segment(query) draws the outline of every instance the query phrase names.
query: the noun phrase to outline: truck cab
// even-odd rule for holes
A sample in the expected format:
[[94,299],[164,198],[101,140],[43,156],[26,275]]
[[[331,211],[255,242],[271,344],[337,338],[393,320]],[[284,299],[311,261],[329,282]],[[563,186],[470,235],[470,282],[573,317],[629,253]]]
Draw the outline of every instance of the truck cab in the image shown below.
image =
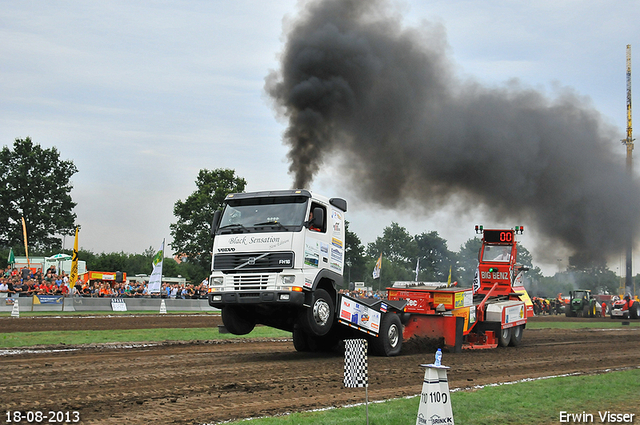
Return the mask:
[[281,190],[260,192],[231,194],[226,197],[224,209],[216,214],[212,224],[213,246],[212,271],[209,281],[208,301],[211,306],[222,310],[223,323],[229,332],[242,335],[251,332],[257,323],[292,332],[295,326],[303,327],[307,333],[320,336],[328,333],[334,322],[338,291],[345,287],[342,276],[344,265],[346,200],[339,198],[329,198],[304,190]]

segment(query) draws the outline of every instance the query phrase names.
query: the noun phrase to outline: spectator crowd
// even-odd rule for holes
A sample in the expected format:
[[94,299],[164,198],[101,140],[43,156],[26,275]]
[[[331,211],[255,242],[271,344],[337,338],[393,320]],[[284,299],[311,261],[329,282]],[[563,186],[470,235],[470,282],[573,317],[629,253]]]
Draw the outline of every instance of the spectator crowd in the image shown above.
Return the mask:
[[118,282],[106,280],[94,280],[86,282],[78,280],[72,290],[68,274],[63,272],[57,273],[53,265],[44,273],[40,270],[33,272],[26,268],[21,269],[13,268],[8,268],[4,270],[0,279],[0,297],[26,297],[35,295],[96,297],[119,298],[138,298],[143,297],[185,299],[206,299],[207,295],[208,285],[206,280],[196,285],[189,283],[162,283],[160,293],[150,293],[147,281],[136,282],[134,281]]
[[362,289],[358,289],[350,290],[340,290],[339,293],[347,295],[353,298],[368,299],[378,300],[381,299],[386,299],[387,295],[386,291],[374,291]]

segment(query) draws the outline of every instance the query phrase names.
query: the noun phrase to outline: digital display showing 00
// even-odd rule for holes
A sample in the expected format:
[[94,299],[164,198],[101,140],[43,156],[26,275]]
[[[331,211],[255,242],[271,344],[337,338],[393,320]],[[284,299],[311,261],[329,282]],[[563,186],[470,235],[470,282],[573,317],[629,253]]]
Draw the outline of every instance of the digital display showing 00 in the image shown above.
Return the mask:
[[513,243],[514,239],[514,230],[484,230],[484,241],[487,243]]

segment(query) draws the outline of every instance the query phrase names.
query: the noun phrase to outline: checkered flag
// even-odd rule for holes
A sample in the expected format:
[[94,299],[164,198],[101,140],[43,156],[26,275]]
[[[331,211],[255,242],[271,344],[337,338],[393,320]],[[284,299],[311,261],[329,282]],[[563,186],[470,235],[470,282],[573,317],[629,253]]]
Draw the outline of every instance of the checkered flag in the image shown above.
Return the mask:
[[368,370],[367,347],[367,341],[364,339],[353,339],[349,340],[345,340],[345,352],[344,375],[344,384],[346,388],[363,387],[368,387]]

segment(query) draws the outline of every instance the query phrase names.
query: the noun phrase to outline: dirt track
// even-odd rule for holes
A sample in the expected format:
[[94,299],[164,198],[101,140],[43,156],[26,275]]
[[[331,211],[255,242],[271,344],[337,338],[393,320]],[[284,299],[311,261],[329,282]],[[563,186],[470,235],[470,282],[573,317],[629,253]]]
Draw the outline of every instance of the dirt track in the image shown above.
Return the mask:
[[[0,382],[2,414],[9,410],[78,410],[83,423],[108,424],[197,424],[349,404],[364,401],[363,389],[343,389],[343,357],[338,354],[297,353],[289,340],[235,340],[231,342],[164,343],[156,345],[127,347],[118,345],[106,345],[59,352],[32,352],[0,356],[4,379]],[[443,363],[451,367],[449,374],[450,387],[454,388],[568,373],[596,373],[610,368],[640,367],[640,328],[635,326],[622,330],[526,330],[521,347],[513,348],[445,353]],[[219,318],[211,315],[187,315],[183,316],[144,316],[121,318],[0,318],[2,332],[24,330],[44,330],[51,326],[67,329],[82,329],[213,326],[219,323]],[[369,357],[369,400],[376,400],[419,394],[425,370],[418,365],[433,361],[433,353],[414,353],[392,358]],[[563,320],[559,318],[537,318],[533,320]],[[71,347],[48,347],[65,350]]]

